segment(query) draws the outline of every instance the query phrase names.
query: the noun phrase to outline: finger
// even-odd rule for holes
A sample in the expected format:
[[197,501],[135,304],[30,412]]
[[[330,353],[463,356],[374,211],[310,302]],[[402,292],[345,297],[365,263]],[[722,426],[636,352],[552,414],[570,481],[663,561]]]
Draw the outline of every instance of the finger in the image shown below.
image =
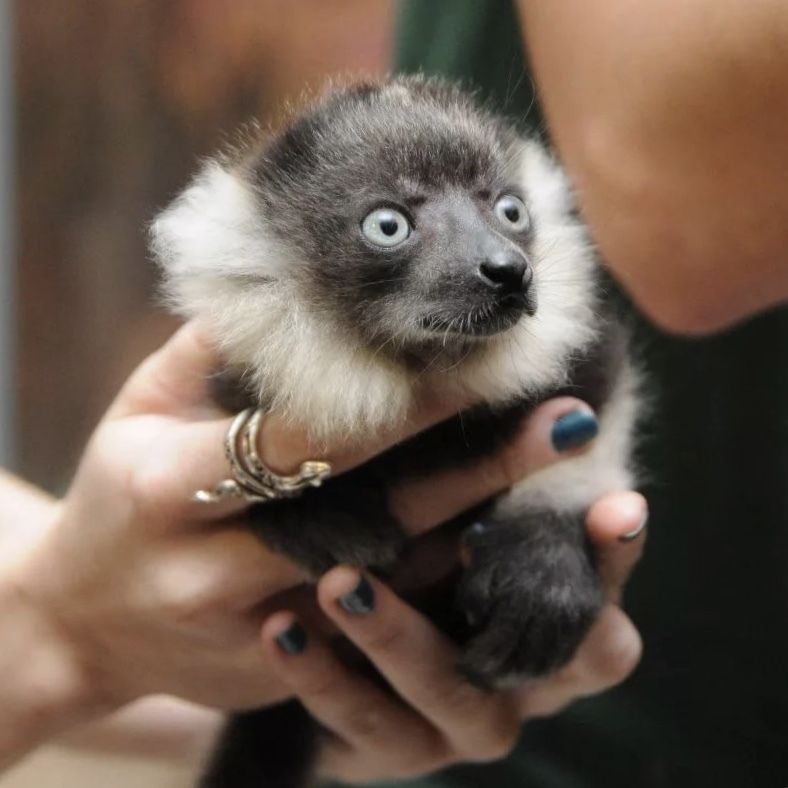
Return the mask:
[[639,634],[630,620],[617,606],[611,604],[605,607],[571,663],[558,673],[542,682],[519,691],[521,712],[525,718],[553,715],[578,698],[594,695],[621,683],[637,667],[642,651],[642,642]]
[[[123,388],[110,412],[113,418],[142,414],[177,415],[204,418],[214,418],[225,413],[211,402],[209,379],[222,363],[220,355],[203,329],[194,321],[182,327],[163,347],[145,360]],[[415,403],[411,413],[401,423],[380,431],[362,446],[355,438],[335,439],[331,448],[310,436],[307,427],[296,425],[274,413],[263,421],[259,434],[261,458],[272,471],[283,474],[292,473],[307,459],[325,459],[330,461],[336,474],[356,466],[407,438],[453,415],[466,403],[450,397],[424,397]],[[222,438],[226,433],[226,427],[222,427]],[[232,419],[225,419],[228,427]]]
[[231,477],[231,469],[224,449],[225,437],[231,420],[227,418],[193,422],[183,422],[160,416],[138,416],[132,419],[116,421],[104,428],[102,435],[108,445],[123,447],[128,473],[129,493],[140,519],[154,528],[163,527],[169,531],[199,528],[207,521],[223,521],[240,513],[249,507],[249,502],[239,498],[231,498],[213,503],[204,503],[194,498],[198,491],[212,492],[218,483]]
[[[143,482],[138,488],[144,499],[147,485],[152,485],[154,506],[163,506],[183,517],[219,519],[234,515],[249,505],[241,499],[205,506],[190,506],[193,494],[199,490],[210,491],[221,481],[232,477],[223,446],[232,420],[212,403],[207,379],[220,363],[218,355],[198,325],[191,322],[178,331],[168,343],[144,362],[123,389],[109,412],[109,420],[116,423],[135,415],[133,445],[140,447],[144,435],[157,438],[154,446],[145,447],[140,476]],[[423,401],[402,424],[378,434],[363,447],[348,439],[330,447],[312,440],[305,429],[286,423],[274,414],[264,419],[259,432],[258,453],[263,464],[276,474],[291,474],[305,461],[319,459],[329,462],[334,475],[347,471],[401,441],[451,415],[459,405],[447,399]],[[127,454],[131,455],[131,445],[126,445]]]
[[628,491],[609,494],[596,501],[587,514],[587,533],[596,550],[599,572],[611,600],[618,603],[626,582],[642,554],[645,544],[648,507],[645,498],[637,492]]
[[324,763],[336,776],[341,761],[349,760],[350,752],[358,751],[375,766],[374,774],[366,775],[355,773],[354,778],[381,776],[388,769],[402,777],[402,765],[405,761],[414,775],[443,764],[446,754],[445,744],[432,726],[395,696],[344,666],[322,639],[306,629],[289,611],[272,615],[264,624],[261,635],[264,649],[277,676],[320,723],[333,733],[336,739],[329,742],[328,764]]
[[513,443],[495,455],[469,467],[453,470],[403,485],[392,491],[391,500],[393,511],[411,534],[418,534],[452,518],[511,486],[525,477],[561,459],[576,455],[589,448],[595,434],[596,421],[590,408],[580,400],[568,397],[550,399],[533,412]]
[[[548,403],[531,419],[523,437],[498,457],[485,463],[478,474],[469,469],[441,476],[434,496],[424,484],[410,493],[399,505],[406,510],[405,522],[414,521],[413,530],[418,531],[444,520],[502,489],[514,480],[558,458],[559,454],[546,438],[558,417],[574,410],[589,410],[576,400],[564,398]],[[189,323],[177,332],[169,342],[145,361],[124,388],[110,411],[111,419],[141,413],[211,418],[221,413],[210,401],[207,379],[219,364],[219,356],[202,330],[194,323]],[[276,473],[290,474],[306,459],[322,459],[331,463],[335,475],[360,464],[397,443],[451,415],[459,403],[434,399],[422,403],[404,424],[376,436],[373,442],[363,447],[349,440],[330,448],[311,440],[305,428],[297,428],[272,415],[262,423],[258,450],[264,464]],[[196,464],[199,477],[182,473],[179,501],[190,500],[196,490],[210,490],[230,473],[223,455],[203,442],[212,435],[212,446],[222,447],[231,419],[217,419],[205,430],[206,436],[198,433],[175,453],[187,459],[187,468]],[[200,514],[213,518],[230,516],[244,508],[244,501],[203,508]],[[463,492],[461,501],[445,510],[447,495],[458,484]],[[172,467],[172,454],[165,447],[159,467]]]
[[[136,497],[151,515],[163,520],[191,522],[223,519],[236,515],[248,507],[249,503],[241,498],[206,504],[193,500],[197,491],[212,491],[219,482],[233,476],[224,449],[225,440],[232,418],[193,422],[172,421],[158,416],[138,416],[133,421],[123,444],[129,457],[133,456],[130,448],[131,442],[138,447],[147,437],[150,442],[141,446],[142,460],[135,463],[133,479]],[[344,473],[428,425],[425,421],[442,415],[439,410],[433,409],[416,416],[403,427],[404,432],[378,435],[372,443],[361,448],[347,445],[336,448],[309,449],[306,435],[293,428],[284,429],[280,421],[272,417],[263,420],[258,441],[258,455],[265,466],[275,473],[287,474],[293,472],[306,459],[323,459],[332,466],[332,475]],[[298,463],[287,467],[283,458],[295,456],[300,451]]]
[[209,379],[221,366],[221,357],[203,329],[193,321],[181,327],[161,348],[145,359],[124,385],[108,413],[108,418],[114,419],[139,414],[155,414],[185,416],[196,418],[209,418],[218,416],[222,412],[212,403],[209,393]]
[[371,578],[362,578],[356,570],[339,566],[323,577],[318,585],[318,599],[323,610],[355,645],[362,650],[401,697],[440,731],[454,752],[464,760],[485,761],[502,757],[512,749],[519,735],[519,717],[512,697],[503,693],[488,693],[469,685],[456,669],[457,648],[422,616],[403,602],[381,583]]
[[[225,452],[225,440],[233,418],[226,418],[193,422],[174,421],[160,416],[137,416],[133,420],[117,422],[109,427],[120,426],[124,433],[123,440],[115,433],[116,442],[124,448],[131,472],[132,495],[141,513],[152,523],[160,522],[171,528],[174,523],[191,528],[207,521],[220,521],[236,516],[249,507],[250,502],[241,496],[207,503],[194,498],[198,491],[213,492],[219,482],[233,478],[233,473]],[[279,453],[263,429],[258,444],[258,454],[262,462],[274,472],[283,472],[268,458]],[[359,452],[354,456],[345,453],[338,461],[331,455],[324,457],[332,466],[333,475],[365,460],[367,452]],[[319,458],[304,453],[302,460]]]

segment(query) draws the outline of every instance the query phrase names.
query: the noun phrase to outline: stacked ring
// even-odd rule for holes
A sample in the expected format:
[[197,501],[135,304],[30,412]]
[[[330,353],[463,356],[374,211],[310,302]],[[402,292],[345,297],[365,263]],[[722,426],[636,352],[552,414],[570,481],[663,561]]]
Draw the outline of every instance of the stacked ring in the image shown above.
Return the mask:
[[232,422],[225,437],[225,453],[231,468],[232,478],[220,481],[212,490],[198,490],[192,499],[201,503],[216,503],[230,499],[241,499],[250,503],[262,502],[297,497],[308,487],[319,487],[330,474],[332,469],[329,462],[312,460],[303,462],[295,475],[278,475],[266,467],[261,460],[257,448],[260,427],[265,414],[261,408],[248,408],[237,415]]

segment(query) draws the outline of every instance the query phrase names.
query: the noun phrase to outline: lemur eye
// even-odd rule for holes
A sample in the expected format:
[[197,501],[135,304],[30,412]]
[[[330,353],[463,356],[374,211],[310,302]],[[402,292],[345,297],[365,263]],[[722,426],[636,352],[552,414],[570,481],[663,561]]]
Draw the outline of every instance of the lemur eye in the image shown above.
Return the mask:
[[530,224],[530,219],[525,205],[522,200],[513,195],[502,195],[496,202],[494,206],[494,211],[495,215],[502,224],[513,231],[520,232],[526,230]]
[[387,248],[394,247],[407,239],[412,231],[409,221],[402,213],[390,208],[379,208],[368,214],[363,221],[361,227],[364,236],[375,245]]

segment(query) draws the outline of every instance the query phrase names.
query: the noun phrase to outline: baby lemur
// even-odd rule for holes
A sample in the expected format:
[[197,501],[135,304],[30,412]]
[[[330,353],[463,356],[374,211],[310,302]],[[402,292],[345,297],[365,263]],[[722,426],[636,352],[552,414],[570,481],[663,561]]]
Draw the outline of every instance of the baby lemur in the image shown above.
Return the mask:
[[[637,408],[636,379],[626,353],[626,333],[600,297],[598,260],[574,209],[566,178],[544,147],[449,83],[417,77],[398,77],[332,89],[293,118],[280,134],[251,140],[239,150],[207,162],[193,181],[153,224],[153,248],[164,273],[167,295],[181,314],[204,321],[221,346],[231,374],[250,401],[308,428],[316,438],[364,437],[401,422],[422,393],[460,395],[473,404],[466,412],[400,445],[359,470],[333,479],[297,499],[252,505],[248,525],[265,542],[317,576],[339,563],[385,571],[406,547],[400,526],[387,509],[387,486],[405,478],[471,462],[504,446],[536,404],[561,393],[583,397],[600,415],[600,430],[591,450],[530,476],[490,503],[464,538],[471,558],[458,583],[454,607],[468,623],[458,668],[483,687],[504,687],[552,672],[569,661],[605,601],[582,525],[587,508],[600,494],[632,486],[631,439]],[[304,712],[292,703],[233,717],[202,782],[206,788],[287,787],[305,784],[315,743]]]

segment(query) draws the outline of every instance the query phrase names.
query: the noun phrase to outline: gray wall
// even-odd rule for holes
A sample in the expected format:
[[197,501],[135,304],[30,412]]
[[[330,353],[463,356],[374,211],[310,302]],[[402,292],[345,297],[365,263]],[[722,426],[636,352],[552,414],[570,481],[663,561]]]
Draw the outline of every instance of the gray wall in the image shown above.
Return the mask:
[[13,465],[14,432],[13,427],[13,399],[14,385],[13,370],[14,326],[13,227],[14,213],[12,205],[13,183],[13,128],[12,115],[11,0],[0,0],[0,465],[7,466]]

